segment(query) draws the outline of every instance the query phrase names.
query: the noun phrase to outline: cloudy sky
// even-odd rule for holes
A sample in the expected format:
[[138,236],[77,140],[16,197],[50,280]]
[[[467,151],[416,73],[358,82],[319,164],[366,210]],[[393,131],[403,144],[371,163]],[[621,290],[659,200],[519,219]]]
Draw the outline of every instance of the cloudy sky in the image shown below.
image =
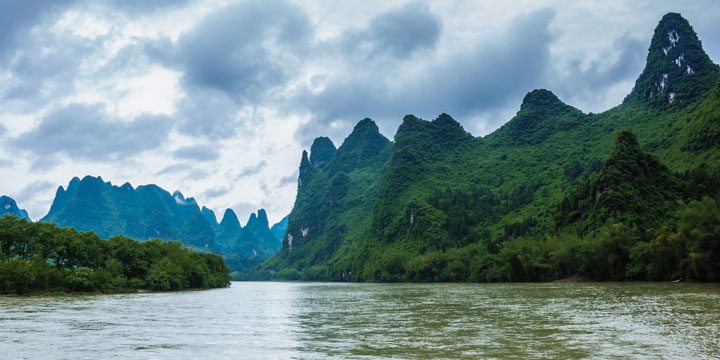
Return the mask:
[[488,134],[515,115],[524,94],[535,88],[549,88],[564,101],[586,112],[599,112],[621,103],[641,71],[654,27],[665,12],[681,12],[694,27],[713,61],[720,59],[720,4],[715,0],[674,1],[392,1],[276,0],[250,1],[36,0],[30,1],[0,0],[0,194],[11,195],[35,220],[46,214],[58,185],[65,185],[73,176],[96,175],[115,184],[156,184],[171,192],[177,189],[219,213],[231,206],[244,224],[250,212],[265,207],[274,223],[292,210],[301,150],[308,149],[314,137],[329,136],[338,147],[356,122],[368,116],[376,121],[384,135],[391,139],[403,116],[411,113],[429,120],[446,111],[476,136]]

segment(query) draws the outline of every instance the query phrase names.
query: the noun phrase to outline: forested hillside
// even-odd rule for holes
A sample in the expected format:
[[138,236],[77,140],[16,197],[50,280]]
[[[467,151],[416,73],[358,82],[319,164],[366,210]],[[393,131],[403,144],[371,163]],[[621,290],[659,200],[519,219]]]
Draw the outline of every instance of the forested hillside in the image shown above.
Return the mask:
[[184,248],[177,242],[163,242],[158,239],[141,243],[135,240],[116,235],[105,241],[92,232],[79,232],[71,228],[60,228],[53,224],[42,222],[33,223],[26,220],[6,215],[0,219],[0,294],[17,294],[45,292],[123,292],[141,289],[160,290],[179,290],[191,288],[213,288],[230,286],[230,271],[219,255],[195,252]]
[[720,251],[720,219],[717,208],[720,186],[720,68],[710,60],[689,23],[678,14],[669,13],[660,21],[651,40],[646,66],[623,103],[601,114],[586,114],[566,104],[546,89],[528,92],[516,116],[499,129],[484,137],[473,137],[447,113],[430,122],[408,114],[390,142],[377,132],[377,127],[368,119],[361,121],[336,152],[321,137],[301,159],[297,196],[281,251],[246,276],[257,279],[293,279],[371,281],[539,281],[578,275],[597,280],[669,280],[680,276],[700,280],[717,280]]
[[63,227],[71,227],[81,231],[92,231],[106,239],[116,235],[121,235],[142,241],[153,239],[177,240],[186,245],[207,251],[225,254],[234,254],[265,259],[276,252],[281,247],[281,241],[271,232],[265,210],[260,209],[256,215],[252,213],[244,229],[232,209],[227,209],[219,224],[213,211],[205,207],[200,208],[194,198],[187,198],[181,193],[177,191],[172,194],[156,185],[144,185],[134,188],[129,182],[117,187],[99,177],[86,176],[81,180],[77,177],[72,179],[66,188],[59,186],[49,213],[40,220],[53,223]]

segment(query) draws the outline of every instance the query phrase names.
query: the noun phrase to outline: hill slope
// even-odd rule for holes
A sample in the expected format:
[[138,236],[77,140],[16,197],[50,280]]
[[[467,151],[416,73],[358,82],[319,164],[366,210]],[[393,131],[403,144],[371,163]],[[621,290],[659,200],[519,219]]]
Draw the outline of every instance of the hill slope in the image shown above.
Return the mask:
[[[627,226],[656,227],[673,218],[676,208],[669,200],[693,200],[718,191],[714,182],[720,162],[718,146],[719,67],[710,61],[692,28],[679,14],[669,13],[659,22],[652,39],[645,68],[624,103],[601,114],[586,114],[565,104],[547,89],[528,92],[517,115],[497,131],[484,137],[473,137],[446,113],[429,122],[407,115],[391,143],[378,134],[368,137],[371,120],[363,119],[323,168],[315,167],[305,152],[301,160],[298,193],[281,251],[254,271],[255,278],[288,278],[369,281],[435,280],[534,280],[551,278],[578,268],[569,266],[563,271],[545,272],[548,253],[539,249],[545,238],[561,230],[575,238],[603,233],[614,240]],[[575,225],[577,218],[555,224],[575,204],[556,214],[564,199],[588,184],[605,196]],[[598,279],[621,279],[626,273],[618,264],[612,271],[597,271]],[[681,184],[681,173],[699,178],[708,186],[690,188]],[[529,259],[532,252],[538,253],[536,272],[516,268],[527,264],[513,254]],[[618,212],[618,205],[642,196],[650,207],[628,207]],[[621,132],[615,151],[611,153],[618,131],[629,127],[635,135]],[[628,221],[620,231],[606,223]],[[629,200],[611,195],[615,193],[634,194]],[[332,151],[323,151],[323,159]]]

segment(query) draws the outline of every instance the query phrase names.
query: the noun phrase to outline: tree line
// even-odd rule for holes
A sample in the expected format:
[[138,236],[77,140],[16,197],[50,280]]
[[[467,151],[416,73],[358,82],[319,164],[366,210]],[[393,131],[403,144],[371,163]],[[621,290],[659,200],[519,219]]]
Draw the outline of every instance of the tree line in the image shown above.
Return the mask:
[[122,236],[114,236],[105,241],[93,232],[79,232],[72,228],[61,228],[52,223],[40,222],[35,223],[9,216],[0,217],[0,294],[19,294],[49,292],[102,292],[107,293],[135,291],[141,289],[162,291],[171,290],[216,288],[230,286],[230,270],[219,255],[196,252],[182,246],[181,242],[154,240],[141,242]]

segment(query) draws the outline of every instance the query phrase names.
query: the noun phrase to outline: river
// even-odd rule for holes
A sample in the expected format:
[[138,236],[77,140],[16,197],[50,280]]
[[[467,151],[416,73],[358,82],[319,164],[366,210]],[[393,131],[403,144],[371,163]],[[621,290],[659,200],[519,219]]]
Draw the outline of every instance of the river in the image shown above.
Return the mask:
[[609,358],[618,357],[649,358],[720,358],[720,284],[625,283],[539,284],[385,284],[233,282],[230,288],[201,291],[88,296],[0,297],[0,359],[228,359],[399,358],[422,359],[453,358]]

